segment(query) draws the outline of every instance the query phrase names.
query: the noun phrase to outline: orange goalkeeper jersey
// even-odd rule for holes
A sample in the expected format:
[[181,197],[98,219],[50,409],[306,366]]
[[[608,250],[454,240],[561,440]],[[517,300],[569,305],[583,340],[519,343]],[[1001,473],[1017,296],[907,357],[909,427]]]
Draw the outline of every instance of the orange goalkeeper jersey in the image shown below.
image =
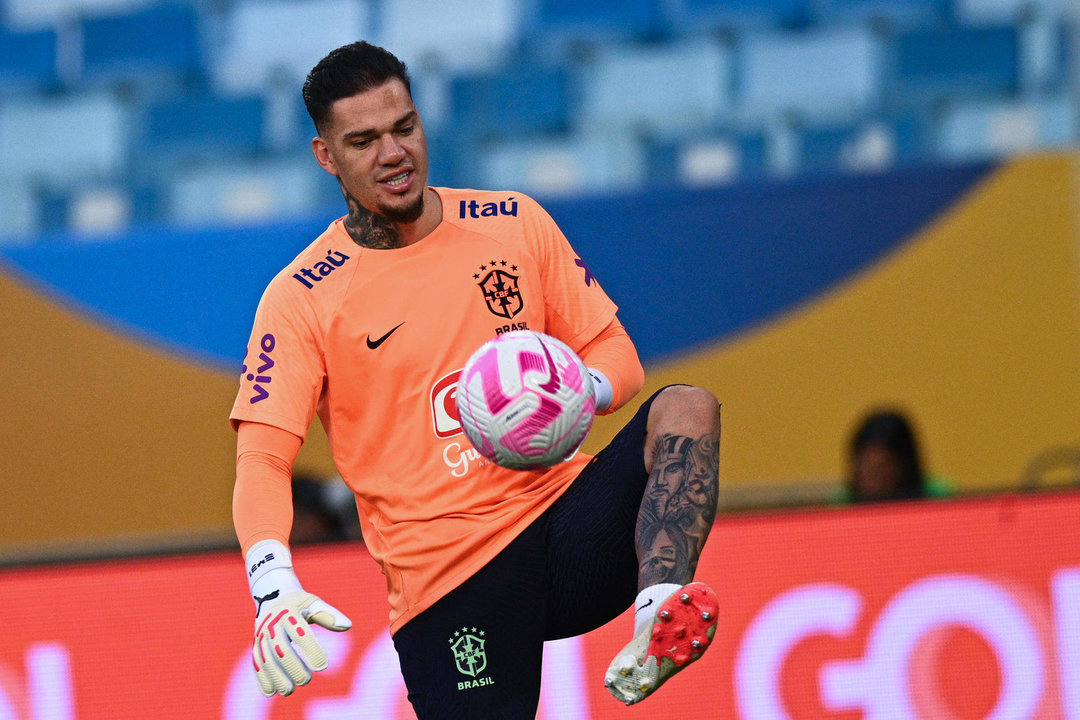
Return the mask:
[[511,471],[489,463],[473,449],[460,428],[454,400],[458,376],[470,353],[495,335],[518,328],[540,331],[559,337],[578,352],[614,319],[616,309],[547,213],[529,197],[516,193],[435,188],[442,201],[443,219],[433,232],[413,245],[388,251],[356,246],[339,218],[268,285],[258,308],[231,420],[267,423],[303,437],[317,412],[326,431],[338,471],[355,493],[365,542],[387,578],[392,632],[476,572],[559,497],[589,458],[585,455],[542,471]]

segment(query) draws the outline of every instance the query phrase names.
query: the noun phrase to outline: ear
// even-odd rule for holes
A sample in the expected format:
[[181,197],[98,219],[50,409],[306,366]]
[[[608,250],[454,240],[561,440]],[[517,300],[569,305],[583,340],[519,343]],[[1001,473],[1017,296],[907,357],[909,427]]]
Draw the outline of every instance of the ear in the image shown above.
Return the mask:
[[316,160],[321,167],[331,175],[338,176],[336,165],[329,151],[329,147],[323,138],[317,135],[312,140],[312,150]]

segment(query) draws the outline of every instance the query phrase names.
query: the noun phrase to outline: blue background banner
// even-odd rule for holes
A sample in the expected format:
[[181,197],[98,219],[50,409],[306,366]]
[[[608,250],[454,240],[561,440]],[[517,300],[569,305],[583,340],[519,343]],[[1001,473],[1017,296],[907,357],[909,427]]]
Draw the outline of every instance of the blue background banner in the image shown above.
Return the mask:
[[[612,198],[551,201],[544,204],[607,291],[621,307],[620,316],[648,362],[735,334],[801,304],[889,253],[938,216],[993,168],[991,164],[972,164],[925,171],[903,170],[884,175],[817,178],[784,183],[759,181],[728,188],[635,193]],[[108,242],[89,243],[58,238],[28,246],[0,248],[0,259],[53,297],[120,332],[225,370],[240,366],[256,304],[268,280],[335,219],[330,215],[295,222],[206,230],[165,229],[155,226],[132,230]]]

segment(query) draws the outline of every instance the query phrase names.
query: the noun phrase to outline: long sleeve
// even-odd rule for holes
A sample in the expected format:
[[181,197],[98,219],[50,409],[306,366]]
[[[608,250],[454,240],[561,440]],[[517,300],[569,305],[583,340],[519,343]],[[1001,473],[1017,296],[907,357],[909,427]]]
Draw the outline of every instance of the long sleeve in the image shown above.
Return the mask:
[[240,422],[237,429],[236,481],[234,487],[232,506],[234,527],[244,554],[257,542],[270,539],[279,541],[287,546],[293,519],[292,488],[292,466],[302,443],[301,438],[286,430],[261,423]]
[[613,412],[625,404],[641,390],[644,384],[644,371],[632,341],[616,317],[592,340],[582,350],[580,355],[586,366],[600,370],[611,384],[613,392],[613,400],[609,408],[600,414],[607,414]]

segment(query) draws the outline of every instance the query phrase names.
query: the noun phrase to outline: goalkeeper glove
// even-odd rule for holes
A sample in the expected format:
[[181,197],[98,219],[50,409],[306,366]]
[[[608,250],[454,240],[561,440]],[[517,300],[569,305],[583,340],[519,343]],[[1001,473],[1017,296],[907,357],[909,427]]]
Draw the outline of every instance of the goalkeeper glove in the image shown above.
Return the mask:
[[290,695],[298,685],[306,685],[312,678],[312,671],[320,671],[328,666],[328,657],[311,630],[310,622],[336,632],[348,630],[353,624],[345,615],[317,597],[303,590],[291,566],[291,554],[287,547],[278,541],[268,540],[257,543],[246,555],[249,584],[256,607],[255,631],[252,651],[256,678],[264,695],[270,697],[278,693],[284,696]]
[[608,409],[611,405],[613,401],[613,389],[611,383],[602,372],[594,368],[588,367],[587,371],[592,380],[594,391],[595,406],[598,413]]

